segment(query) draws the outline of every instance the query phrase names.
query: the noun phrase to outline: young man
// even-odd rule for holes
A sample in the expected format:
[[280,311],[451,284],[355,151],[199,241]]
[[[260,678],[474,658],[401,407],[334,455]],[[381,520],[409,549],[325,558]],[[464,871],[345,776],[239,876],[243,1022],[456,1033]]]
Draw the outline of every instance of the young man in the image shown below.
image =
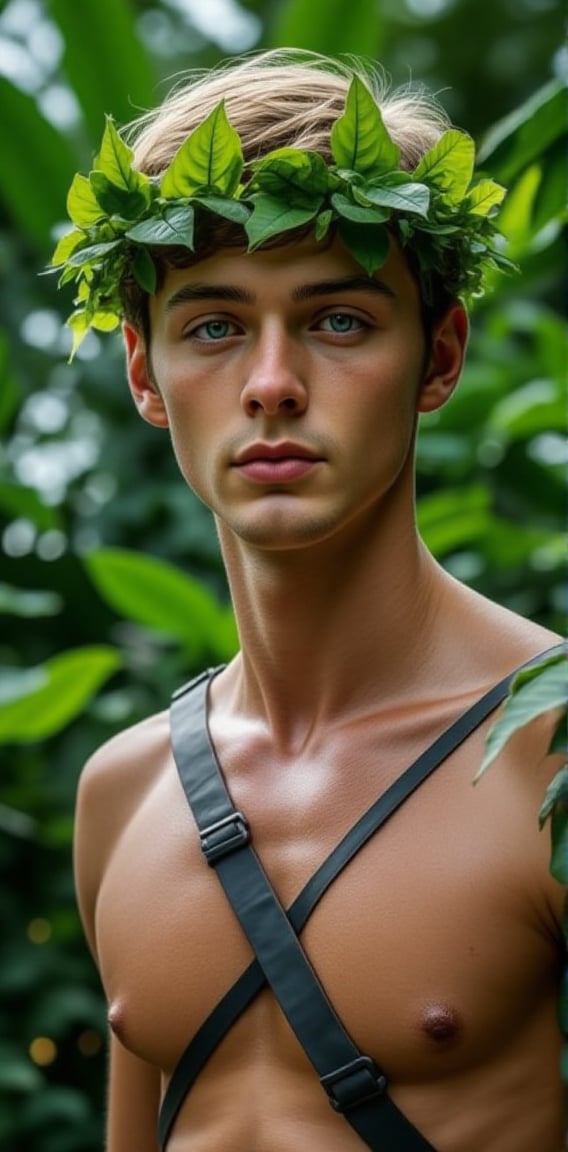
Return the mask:
[[[469,712],[495,684],[557,642],[557,637],[464,588],[437,565],[417,535],[414,514],[414,443],[418,416],[448,401],[462,369],[468,326],[462,295],[479,290],[485,265],[494,262],[492,212],[503,191],[489,181],[471,187],[472,146],[421,93],[383,94],[373,76],[319,58],[274,54],[251,58],[185,86],[139,128],[133,157],[110,123],[93,174],[75,179],[68,204],[76,226],[53,257],[80,284],[75,334],[123,321],[129,387],[141,417],[169,431],[183,478],[214,513],[239,629],[240,651],[232,662],[181,693],[173,708],[116,737],[91,759],[80,780],[76,837],[76,887],[85,930],[108,998],[111,1045],[108,1152],[355,1152],[365,1146],[388,1152],[561,1152],[560,1036],[556,1008],[562,963],[562,891],[548,873],[549,838],[538,831],[537,812],[556,765],[548,755],[549,725],[533,724],[475,789],[472,785],[498,696]],[[418,759],[412,793],[396,808],[397,779]],[[391,818],[365,832],[368,810]]]

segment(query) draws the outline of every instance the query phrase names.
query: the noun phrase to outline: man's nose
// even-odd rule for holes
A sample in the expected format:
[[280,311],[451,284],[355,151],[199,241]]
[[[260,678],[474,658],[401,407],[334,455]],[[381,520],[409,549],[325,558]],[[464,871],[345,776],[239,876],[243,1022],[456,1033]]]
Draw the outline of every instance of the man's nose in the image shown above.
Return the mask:
[[305,411],[309,399],[303,371],[304,361],[297,343],[283,331],[269,333],[261,338],[251,352],[241,396],[241,402],[248,415],[252,416],[263,413],[270,416],[288,413],[298,415]]

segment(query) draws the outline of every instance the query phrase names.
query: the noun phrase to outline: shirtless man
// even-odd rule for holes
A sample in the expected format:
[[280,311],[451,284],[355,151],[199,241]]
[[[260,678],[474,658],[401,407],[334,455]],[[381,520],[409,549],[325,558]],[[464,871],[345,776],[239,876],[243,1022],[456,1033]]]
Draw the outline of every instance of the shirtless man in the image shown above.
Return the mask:
[[[557,642],[557,637],[481,597],[444,573],[415,530],[413,450],[418,416],[448,402],[462,369],[468,327],[462,294],[476,288],[491,253],[492,221],[473,206],[476,196],[498,202],[502,191],[492,184],[470,198],[469,138],[449,130],[440,113],[420,95],[368,96],[375,82],[324,60],[270,55],[246,60],[184,87],[138,130],[133,166],[110,125],[98,161],[102,177],[76,184],[69,203],[76,227],[53,258],[81,282],[75,332],[123,320],[129,386],[141,417],[170,434],[183,478],[214,513],[238,625],[241,649],[233,661],[178,701],[182,720],[197,691],[204,693],[208,731],[235,807],[246,815],[255,852],[285,910],[358,819],[425,749],[498,681]],[[76,823],[76,882],[82,918],[108,1001],[111,1033],[107,1149],[115,1152],[359,1152],[560,1152],[563,1143],[557,998],[563,957],[562,890],[549,874],[549,837],[538,830],[537,811],[557,764],[548,756],[549,724],[534,724],[512,743],[477,788],[471,786],[494,714],[490,712],[338,873],[299,932],[302,947],[358,1054],[346,1072],[322,1084],[290,1018],[264,978],[186,1090],[175,1067],[192,1037],[253,960],[253,949],[202,846],[172,753],[170,715],[164,711],[116,737],[94,755],[81,776]],[[191,766],[205,738],[199,717],[179,753]],[[236,842],[224,865],[248,867],[242,825],[230,824]],[[353,1125],[358,1097],[367,1119],[366,1137]],[[158,1141],[157,1118],[164,1096],[169,1110]],[[264,169],[249,166],[270,153]]]

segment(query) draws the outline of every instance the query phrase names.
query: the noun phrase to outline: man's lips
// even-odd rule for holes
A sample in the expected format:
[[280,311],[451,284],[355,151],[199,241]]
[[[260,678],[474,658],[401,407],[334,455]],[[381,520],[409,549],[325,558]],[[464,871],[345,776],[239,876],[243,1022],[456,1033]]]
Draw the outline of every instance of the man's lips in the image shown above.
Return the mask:
[[303,445],[290,442],[271,443],[257,442],[240,451],[233,462],[233,466],[250,479],[264,483],[285,482],[300,478],[321,462],[322,457],[313,450]]

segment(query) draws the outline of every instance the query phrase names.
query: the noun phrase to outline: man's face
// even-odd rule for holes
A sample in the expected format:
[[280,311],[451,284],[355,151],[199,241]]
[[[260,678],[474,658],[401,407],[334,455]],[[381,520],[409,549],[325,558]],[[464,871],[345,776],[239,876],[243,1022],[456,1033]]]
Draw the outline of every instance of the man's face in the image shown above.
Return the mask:
[[401,254],[394,248],[381,272],[370,279],[337,239],[325,248],[311,239],[254,254],[226,248],[191,268],[169,271],[158,294],[150,300],[151,358],[139,333],[125,325],[130,385],[141,414],[152,423],[169,428],[180,469],[190,487],[214,511],[222,527],[249,544],[272,549],[290,549],[317,543],[351,524],[365,523],[400,490],[412,501],[413,446],[417,410],[438,406],[447,396],[436,393],[438,337],[434,334],[430,363],[425,365],[425,343],[416,284]]

